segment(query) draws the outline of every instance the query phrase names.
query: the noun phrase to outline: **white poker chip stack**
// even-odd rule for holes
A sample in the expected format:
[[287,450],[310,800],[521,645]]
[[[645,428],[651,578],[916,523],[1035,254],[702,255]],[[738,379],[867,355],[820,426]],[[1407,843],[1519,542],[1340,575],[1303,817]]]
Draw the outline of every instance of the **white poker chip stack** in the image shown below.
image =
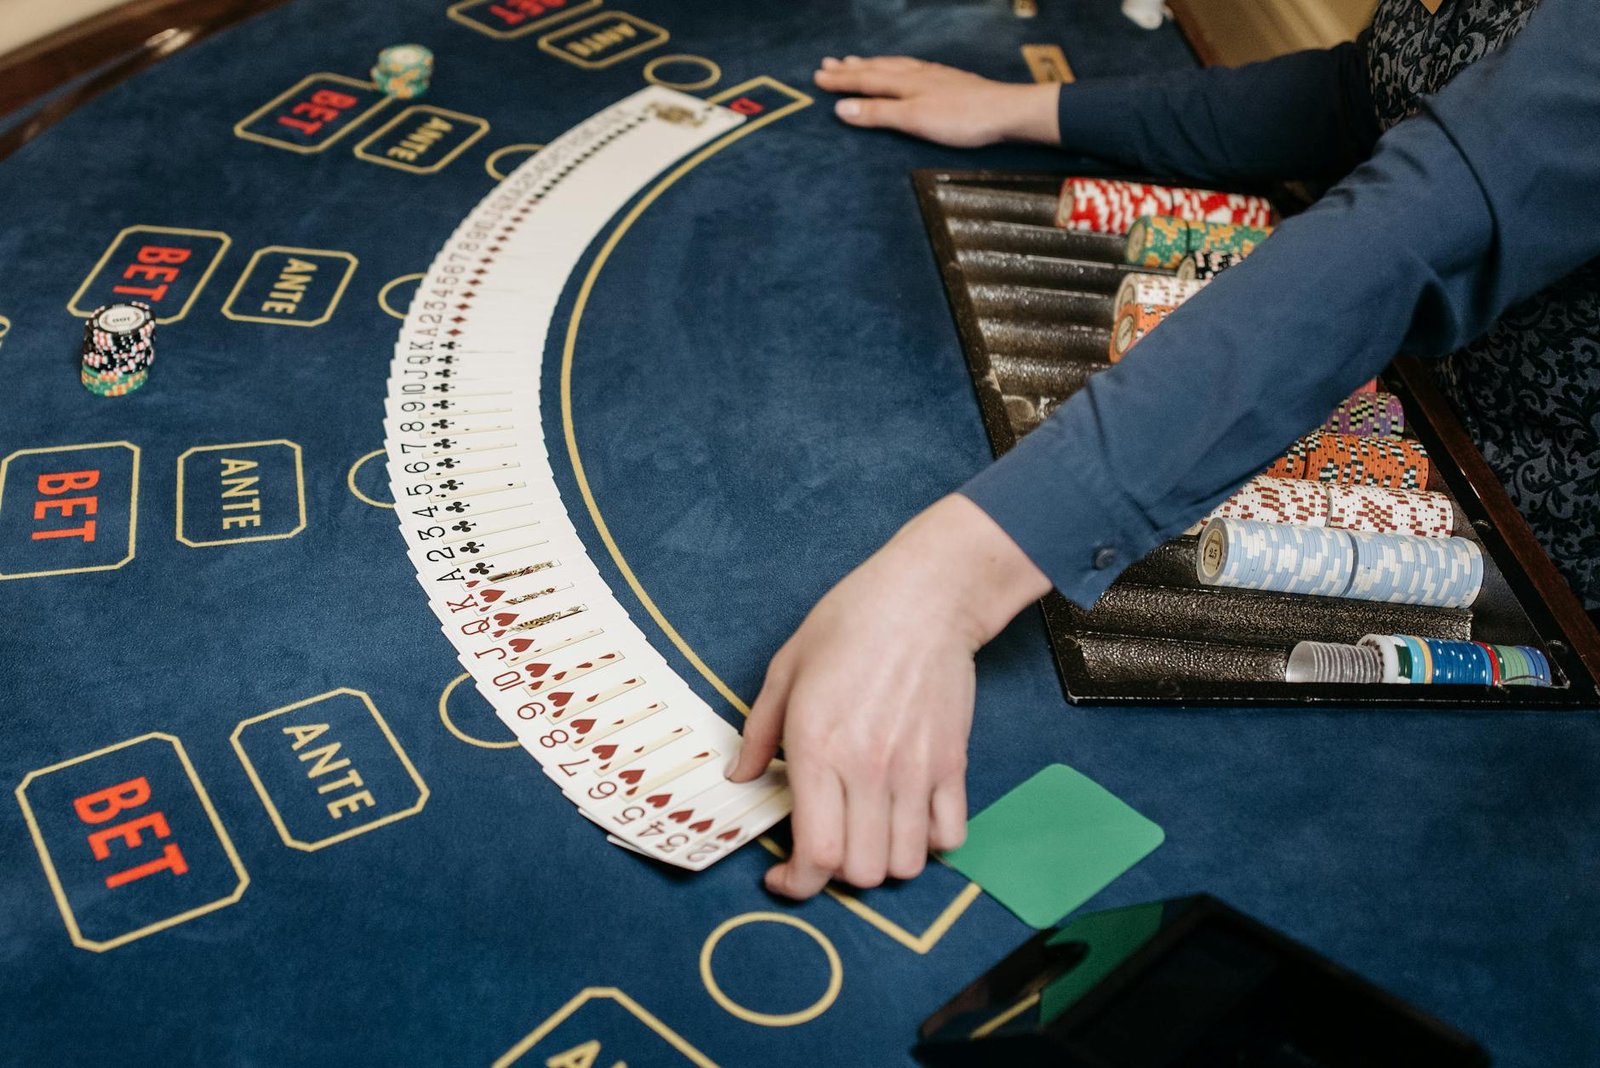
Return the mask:
[[1179,305],[1201,289],[1208,283],[1196,280],[1185,281],[1170,277],[1143,273],[1128,273],[1123,279],[1113,299],[1113,310],[1119,310],[1130,303],[1149,305]]
[[1350,531],[1357,561],[1348,597],[1366,600],[1459,609],[1471,607],[1481,589],[1485,568],[1480,548],[1465,538],[1422,538],[1404,535]]
[[1314,527],[1222,518],[1209,521],[1201,534],[1197,562],[1198,578],[1204,585],[1323,596],[1341,596],[1349,589],[1355,565],[1354,547],[1345,533]]
[[1308,641],[1302,641],[1295,646],[1289,657],[1285,673],[1285,681],[1296,683],[1315,683],[1319,682],[1353,684],[1386,682],[1386,665],[1379,650],[1367,646]]
[[1484,571],[1482,552],[1476,544],[1464,538],[1429,538],[1215,517],[1202,530],[1196,561],[1197,577],[1203,585],[1325,596],[1456,609],[1470,608],[1481,590]]

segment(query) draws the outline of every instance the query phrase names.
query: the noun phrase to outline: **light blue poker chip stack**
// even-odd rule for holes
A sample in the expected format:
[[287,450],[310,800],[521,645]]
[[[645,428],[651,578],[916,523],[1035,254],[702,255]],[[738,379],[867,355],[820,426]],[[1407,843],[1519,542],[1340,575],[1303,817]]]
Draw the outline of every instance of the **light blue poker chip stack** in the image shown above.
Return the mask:
[[1225,518],[1216,518],[1207,523],[1201,534],[1197,559],[1197,578],[1205,585],[1322,596],[1342,596],[1350,586],[1356,559],[1349,531],[1324,528]]
[[1355,560],[1352,582],[1345,596],[1357,599],[1458,609],[1471,607],[1480,592],[1484,574],[1483,556],[1476,544],[1462,537],[1433,538],[1351,531]]

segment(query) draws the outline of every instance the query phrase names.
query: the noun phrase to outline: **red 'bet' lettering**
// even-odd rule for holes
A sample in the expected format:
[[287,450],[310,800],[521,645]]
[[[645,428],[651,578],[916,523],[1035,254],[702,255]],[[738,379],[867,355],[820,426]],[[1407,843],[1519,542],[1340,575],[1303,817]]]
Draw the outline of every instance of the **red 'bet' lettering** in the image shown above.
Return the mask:
[[146,778],[141,777],[99,791],[81,796],[73,801],[75,812],[83,823],[98,824],[108,821],[119,812],[145,804],[150,798],[150,788]]
[[[36,489],[41,497],[57,497],[67,492],[91,489],[97,485],[101,473],[97,470],[41,474],[36,481]],[[81,496],[56,500],[40,500],[35,502],[33,513],[36,521],[45,519],[52,508],[65,517],[71,516],[81,509],[84,515],[94,515],[97,511],[97,496]],[[69,537],[76,537],[88,542],[95,541],[95,519],[85,519],[81,527],[32,531],[30,540],[42,540]]]
[[311,95],[310,99],[297,102],[290,110],[290,114],[277,116],[277,121],[310,137],[315,135],[326,123],[336,121],[344,111],[356,105],[358,101],[356,97],[328,89],[321,89]]
[[504,0],[504,2],[491,5],[489,10],[507,26],[514,26],[532,17],[537,17],[564,6],[567,0]]
[[160,301],[167,291],[169,282],[176,279],[179,273],[176,268],[164,265],[182,264],[190,258],[192,251],[187,249],[151,245],[141,246],[135,258],[136,262],[127,266],[122,274],[125,279],[158,281],[163,284],[149,287],[139,287],[124,285],[113,286],[114,293],[143,297],[154,303]]
[[[74,810],[82,822],[92,825],[105,823],[121,812],[141,807],[150,800],[150,788],[147,778],[141,777],[76,798],[73,802]],[[156,839],[170,837],[170,827],[163,813],[156,811],[90,833],[86,838],[92,854],[98,860],[107,860],[111,854],[110,841],[120,840],[126,848],[132,849],[144,844],[143,831],[149,830]],[[108,889],[114,889],[161,871],[169,871],[176,875],[186,874],[188,866],[180,847],[174,842],[165,846],[160,857],[107,876],[105,882]]]

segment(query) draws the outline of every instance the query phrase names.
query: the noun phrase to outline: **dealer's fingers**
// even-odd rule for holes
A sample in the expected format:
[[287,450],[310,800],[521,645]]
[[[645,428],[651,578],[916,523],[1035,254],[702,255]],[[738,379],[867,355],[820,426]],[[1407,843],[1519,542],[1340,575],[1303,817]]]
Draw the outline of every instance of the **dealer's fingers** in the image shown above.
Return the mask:
[[965,841],[967,817],[966,792],[963,778],[958,776],[942,782],[935,787],[931,801],[930,844],[936,851],[948,851],[959,847]]
[[750,781],[764,771],[777,752],[781,741],[789,683],[788,672],[775,663],[769,669],[762,688],[746,720],[740,752],[727,773],[727,777],[734,782]]
[[842,866],[844,858],[843,786],[831,769],[810,770],[803,758],[798,761],[791,759],[789,770],[794,799],[792,821],[794,848],[789,859],[770,868],[765,879],[766,887],[774,893],[799,900],[815,896]]
[[897,879],[914,879],[924,868],[929,847],[931,808],[931,790],[913,783],[902,787],[897,784],[891,797],[890,841],[888,874]]

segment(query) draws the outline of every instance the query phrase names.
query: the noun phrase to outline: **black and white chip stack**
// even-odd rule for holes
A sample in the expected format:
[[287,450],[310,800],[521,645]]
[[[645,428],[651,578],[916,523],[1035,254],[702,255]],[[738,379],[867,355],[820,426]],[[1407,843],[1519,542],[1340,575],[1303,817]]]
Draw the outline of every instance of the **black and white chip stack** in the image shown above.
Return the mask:
[[86,320],[82,356],[81,380],[86,389],[99,396],[113,397],[126,395],[143,386],[148,379],[154,356],[153,336],[156,320],[149,305],[139,302],[112,304],[100,307]]

